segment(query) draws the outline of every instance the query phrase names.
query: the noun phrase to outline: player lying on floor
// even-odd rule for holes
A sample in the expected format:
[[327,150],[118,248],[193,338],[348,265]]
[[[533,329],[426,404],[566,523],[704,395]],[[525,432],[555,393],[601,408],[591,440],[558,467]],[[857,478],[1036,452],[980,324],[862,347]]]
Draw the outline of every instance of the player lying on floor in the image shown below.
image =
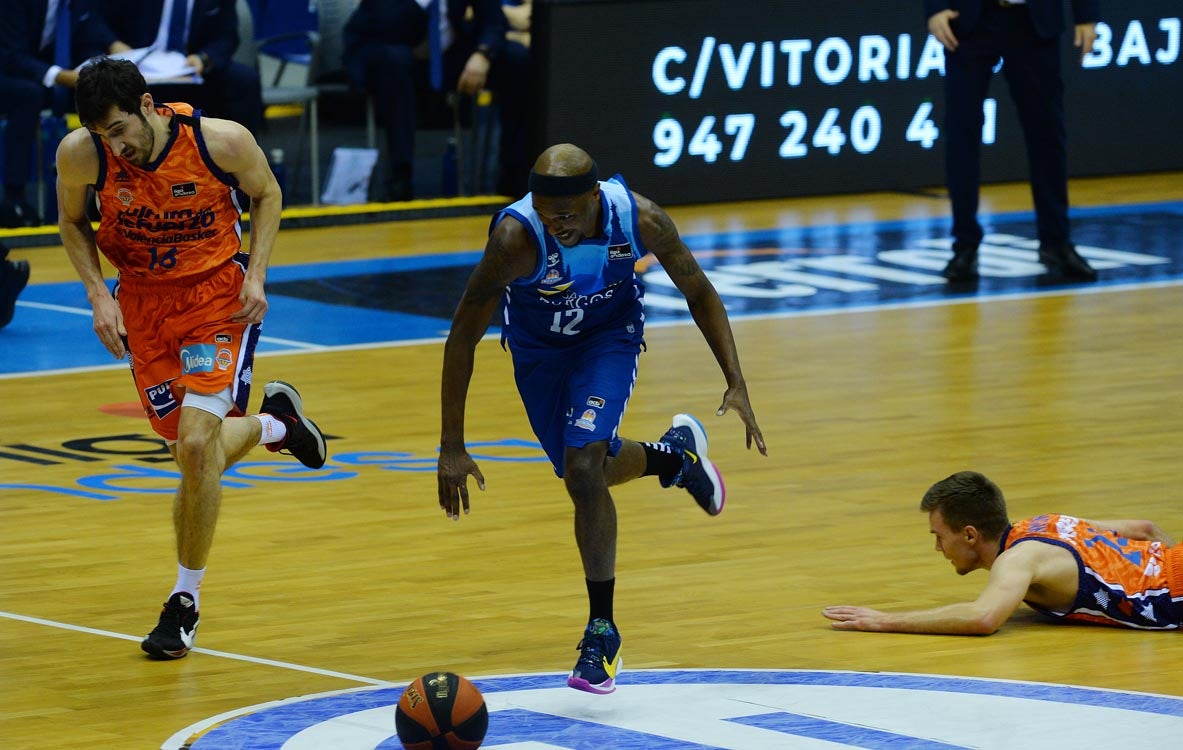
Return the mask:
[[911,633],[988,635],[998,630],[1023,601],[1038,612],[1059,619],[1142,629],[1169,630],[1183,626],[1183,545],[1178,545],[1153,522],[1141,520],[1091,521],[1065,515],[1047,514],[1011,523],[1001,490],[984,475],[964,470],[934,484],[921,501],[920,510],[928,513],[931,531],[936,537],[936,547],[962,576],[976,569],[990,570],[989,582],[976,600],[925,610],[889,613],[858,606],[829,606],[822,611],[835,629]]

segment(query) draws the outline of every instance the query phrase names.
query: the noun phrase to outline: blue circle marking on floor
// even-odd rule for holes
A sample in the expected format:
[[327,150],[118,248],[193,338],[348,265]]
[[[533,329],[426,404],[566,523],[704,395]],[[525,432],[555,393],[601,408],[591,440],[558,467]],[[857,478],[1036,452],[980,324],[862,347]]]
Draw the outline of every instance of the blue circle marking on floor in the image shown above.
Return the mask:
[[[1020,748],[1129,746],[1183,735],[1183,698],[1169,696],[1040,683],[912,674],[782,670],[632,670],[613,696],[595,696],[566,688],[562,675],[546,674],[473,679],[485,698],[491,715],[484,750],[657,750],[823,748],[845,747],[879,749]],[[394,731],[394,711],[402,686],[332,692],[247,708],[181,746],[197,750],[400,750]]]

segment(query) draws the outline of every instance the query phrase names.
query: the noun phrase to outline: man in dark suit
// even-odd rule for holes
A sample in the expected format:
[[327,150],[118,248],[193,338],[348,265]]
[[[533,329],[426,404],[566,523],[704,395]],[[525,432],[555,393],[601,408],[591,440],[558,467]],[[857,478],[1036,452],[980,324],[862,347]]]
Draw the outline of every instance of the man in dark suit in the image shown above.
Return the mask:
[[[201,85],[164,83],[151,84],[150,89],[156,102],[185,101],[211,116],[235,120],[257,135],[262,126],[263,118],[261,83],[257,70],[232,59],[239,43],[236,0],[90,0],[99,12],[87,32],[90,38],[113,54],[156,45],[184,53],[202,79]],[[178,34],[171,33],[172,13],[178,6],[182,11],[187,7],[188,13]]]
[[[42,111],[54,105],[54,88],[60,88],[59,107],[72,106],[72,90],[78,75],[72,67],[85,57],[103,49],[87,49],[76,33],[78,13],[63,0],[5,0],[0,17],[0,119],[6,119],[3,144],[4,195],[0,203],[0,227],[36,226],[42,222],[27,200],[26,187],[32,180],[32,165],[37,126]],[[65,18],[67,37],[60,36],[57,24],[59,18]],[[66,49],[58,50],[58,39],[67,39]]]
[[[522,45],[505,45],[507,22],[499,0],[447,0],[445,14],[439,14],[437,0],[362,0],[345,26],[343,64],[352,82],[372,95],[376,114],[386,127],[389,164],[385,200],[407,200],[413,197],[412,184],[417,92],[432,88],[474,95],[486,88],[493,91],[501,117],[500,167],[499,191],[515,195],[523,192],[528,174],[528,51]],[[437,71],[432,71],[430,30],[433,18],[439,18],[441,63]]]
[[[1040,261],[1051,271],[1076,280],[1096,280],[1096,271],[1077,253],[1071,242],[1068,215],[1067,162],[1060,41],[1065,25],[1061,0],[924,0],[929,31],[945,46],[946,119],[944,128],[947,183],[953,210],[953,257],[943,273],[952,282],[977,278],[977,254],[983,231],[977,219],[980,176],[980,150],[984,102],[993,71],[1000,58],[1025,138],[1038,232]],[[1084,55],[1092,51],[1101,0],[1071,0],[1075,25],[1074,42]]]

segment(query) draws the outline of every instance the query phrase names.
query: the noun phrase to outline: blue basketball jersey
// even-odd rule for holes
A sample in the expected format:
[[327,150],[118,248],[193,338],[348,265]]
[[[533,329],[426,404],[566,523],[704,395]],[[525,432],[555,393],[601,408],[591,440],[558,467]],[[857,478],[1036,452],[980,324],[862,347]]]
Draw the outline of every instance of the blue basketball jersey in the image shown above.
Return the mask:
[[643,321],[643,283],[634,272],[635,262],[647,253],[640,238],[635,200],[620,174],[600,183],[603,224],[601,237],[585,239],[573,247],[564,247],[549,234],[533,209],[531,193],[494,215],[490,230],[508,216],[520,222],[531,236],[537,251],[537,260],[533,274],[515,280],[507,286],[503,314],[503,335],[517,348],[565,348],[581,344],[598,333],[633,325],[639,335]]

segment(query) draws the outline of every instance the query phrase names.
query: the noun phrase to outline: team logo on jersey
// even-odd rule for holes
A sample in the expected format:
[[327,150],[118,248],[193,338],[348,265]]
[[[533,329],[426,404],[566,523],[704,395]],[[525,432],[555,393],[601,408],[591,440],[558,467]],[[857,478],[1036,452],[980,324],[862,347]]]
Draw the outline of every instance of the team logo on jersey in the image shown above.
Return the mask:
[[630,244],[609,246],[608,251],[608,260],[632,260],[633,257],[631,245]]
[[215,362],[220,370],[227,370],[233,363],[233,354],[228,348],[223,348],[218,350]]
[[551,289],[538,289],[537,291],[544,296],[552,296],[566,291],[571,287],[574,282],[570,281],[563,284],[558,285]]
[[603,408],[605,401],[603,398],[596,396],[589,396],[587,400],[587,405],[596,408]]
[[119,188],[116,193],[116,198],[125,206],[129,206],[135,198],[133,194],[128,188]]
[[575,421],[575,426],[576,426],[589,431],[594,431],[595,427],[596,412],[591,409],[586,409],[580,418]]
[[558,283],[562,280],[563,276],[562,272],[558,269],[553,268],[548,270],[541,282],[544,285],[550,286]]
[[145,390],[147,401],[158,419],[163,419],[170,413],[179,407],[170,385],[174,379],[170,379],[159,384],[151,386]]
[[175,184],[171,186],[172,196],[175,198],[196,196],[197,192],[197,188],[195,182],[186,182],[188,183]]

